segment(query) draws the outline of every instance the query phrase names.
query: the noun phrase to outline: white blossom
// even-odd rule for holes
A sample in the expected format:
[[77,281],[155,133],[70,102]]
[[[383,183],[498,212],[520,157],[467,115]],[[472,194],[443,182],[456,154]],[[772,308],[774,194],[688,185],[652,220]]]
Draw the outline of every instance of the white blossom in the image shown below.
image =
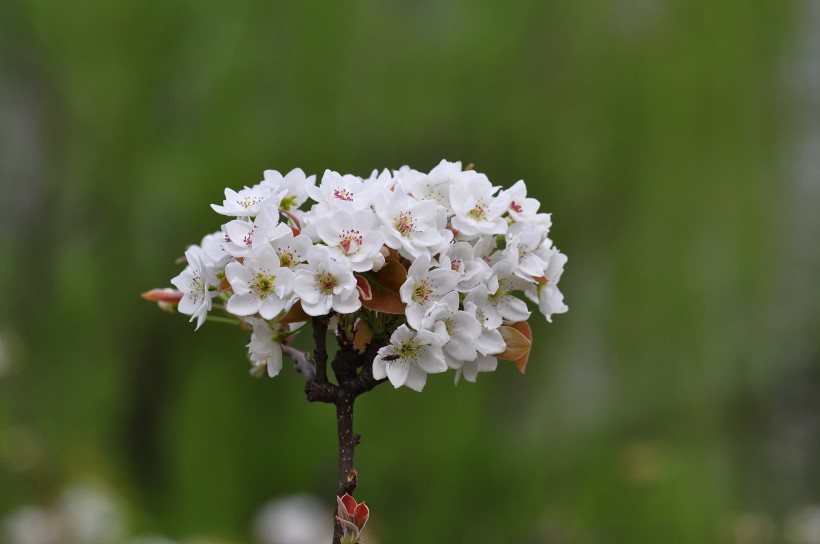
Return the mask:
[[309,250],[307,257],[308,264],[306,268],[297,270],[294,285],[294,291],[301,299],[302,307],[308,315],[314,316],[325,315],[332,309],[340,313],[353,313],[361,307],[361,303],[352,270],[350,261],[344,258],[335,259],[329,249],[324,246],[315,246]]
[[294,210],[303,204],[308,198],[308,187],[315,187],[316,175],[307,176],[301,168],[296,168],[284,175],[275,170],[264,170],[264,179],[259,185],[270,188],[274,191],[281,191],[281,200],[277,205],[287,211]]
[[459,309],[459,296],[457,291],[451,291],[440,300],[431,306],[422,320],[421,329],[432,331],[444,340],[443,351],[447,365],[451,368],[460,368],[465,362],[474,360],[477,356],[476,343],[482,332],[482,326],[474,314]]
[[225,199],[222,205],[211,204],[211,206],[216,212],[226,216],[245,217],[251,217],[255,216],[266,206],[278,207],[284,190],[274,191],[270,186],[258,185],[251,187],[247,187],[237,192],[227,188],[225,190]]
[[316,219],[314,224],[317,235],[335,253],[350,260],[352,269],[358,273],[374,269],[374,259],[383,258],[380,251],[384,241],[383,233],[374,229],[375,218],[372,210],[355,210],[351,213],[345,210],[337,209]]
[[493,186],[483,174],[472,178],[462,186],[456,185],[450,185],[450,200],[454,215],[451,221],[453,227],[459,234],[459,239],[470,240],[486,235],[505,234],[508,224],[502,216],[506,211],[508,204],[508,195],[494,196],[499,188]]
[[553,250],[550,255],[543,274],[544,283],[540,283],[535,287],[528,288],[525,292],[526,296],[534,302],[538,303],[539,311],[544,315],[548,322],[552,322],[552,315],[564,313],[568,311],[568,307],[563,303],[563,295],[557,285],[563,273],[564,266],[567,261],[567,256],[557,250]]
[[226,304],[227,311],[239,316],[249,316],[258,313],[265,319],[272,319],[290,306],[288,298],[293,287],[294,275],[290,268],[280,266],[279,258],[273,248],[269,244],[253,249],[241,263],[236,261],[228,264],[225,269],[226,277],[234,292]]
[[317,203],[316,212],[321,214],[326,213],[330,210],[340,208],[350,210],[366,208],[371,204],[373,196],[372,183],[366,183],[359,177],[347,174],[343,175],[333,171],[326,170],[318,187],[314,186],[307,186],[308,195]]
[[430,271],[430,258],[424,254],[415,260],[408,270],[407,279],[400,289],[400,298],[406,305],[405,315],[410,326],[416,329],[420,329],[422,320],[428,307],[448,293],[454,290],[459,278],[459,273],[449,268],[435,268]]
[[375,210],[385,237],[385,245],[396,250],[405,258],[411,261],[423,255],[428,257],[440,251],[452,238],[452,232],[439,227],[438,212],[436,202],[428,200],[418,201],[410,198],[402,189],[397,188],[390,194],[379,193],[376,197]]
[[290,227],[283,223],[278,222],[278,213],[265,209],[253,221],[241,220],[234,220],[223,225],[222,229],[225,234],[224,251],[235,257],[243,257],[254,247],[266,244],[279,237],[284,236],[291,231]]
[[262,370],[266,371],[269,377],[275,377],[281,371],[282,365],[282,350],[280,345],[274,339],[275,332],[265,320],[252,317],[246,318],[246,320],[252,327],[252,332],[250,340],[246,347],[249,349],[248,356],[252,364],[251,374],[257,374],[257,372]]
[[377,380],[387,377],[395,388],[405,386],[416,391],[423,391],[429,373],[439,373],[448,370],[441,348],[443,344],[443,339],[434,333],[425,330],[413,331],[405,325],[400,325],[391,336],[390,344],[380,349],[373,363],[373,375]]
[[218,293],[215,289],[219,283],[213,270],[206,266],[205,256],[200,246],[192,246],[184,253],[188,265],[180,274],[171,280],[172,284],[184,294],[178,305],[179,312],[192,316],[190,321],[197,320],[196,329],[202,326],[212,306],[212,300]]

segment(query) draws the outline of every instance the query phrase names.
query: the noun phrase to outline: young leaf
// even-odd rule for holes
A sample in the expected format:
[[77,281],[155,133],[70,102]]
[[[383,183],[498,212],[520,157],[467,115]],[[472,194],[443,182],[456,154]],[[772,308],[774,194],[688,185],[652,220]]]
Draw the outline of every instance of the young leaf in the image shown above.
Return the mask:
[[361,300],[363,301],[372,300],[372,289],[370,284],[364,276],[356,274],[355,277],[358,291],[359,291]]
[[399,289],[406,280],[407,276],[406,270],[397,260],[387,259],[385,265],[377,272],[367,274],[367,280],[371,289],[371,296],[369,300],[362,298],[362,305],[368,309],[385,313],[402,315],[405,311],[405,304],[400,300]]
[[[524,321],[513,324],[510,326],[522,333],[531,343],[532,341],[532,333],[531,328],[528,322]],[[531,345],[527,352],[513,362],[517,367],[520,373],[524,374],[528,359],[531,352]]]
[[[524,369],[531,347],[531,331],[527,331],[529,338],[518,328],[522,323],[517,323],[512,326],[500,326],[499,330],[506,344],[506,349],[504,352],[494,355],[498,358],[514,361],[520,372],[524,373]],[[525,322],[523,324],[529,329]]]
[[360,353],[364,352],[367,346],[373,337],[373,332],[369,325],[361,319],[356,326],[353,341],[354,345]]

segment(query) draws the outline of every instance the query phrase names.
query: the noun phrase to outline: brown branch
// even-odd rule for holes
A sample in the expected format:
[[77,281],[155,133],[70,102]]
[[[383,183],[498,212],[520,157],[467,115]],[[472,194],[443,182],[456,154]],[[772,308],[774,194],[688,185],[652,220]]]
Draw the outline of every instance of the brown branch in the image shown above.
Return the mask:
[[326,346],[326,340],[328,324],[328,318],[324,317],[312,317],[314,341],[314,358],[316,366],[315,380],[322,383],[328,382],[327,373],[327,360],[328,356]]

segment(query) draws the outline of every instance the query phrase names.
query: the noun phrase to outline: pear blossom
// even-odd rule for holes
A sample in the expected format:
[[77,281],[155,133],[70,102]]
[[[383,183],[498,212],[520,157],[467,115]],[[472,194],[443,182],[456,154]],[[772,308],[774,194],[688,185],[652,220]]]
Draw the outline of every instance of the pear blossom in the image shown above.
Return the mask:
[[374,269],[374,259],[383,258],[380,251],[384,241],[383,233],[373,228],[375,221],[374,213],[368,209],[355,210],[351,213],[346,210],[337,209],[317,219],[314,224],[317,235],[335,253],[350,260],[353,271],[362,272]]
[[463,240],[471,240],[484,235],[490,235],[505,234],[508,224],[502,216],[507,210],[509,199],[509,195],[502,194],[496,197],[497,187],[493,187],[489,180],[483,175],[477,175],[462,186],[456,185],[450,185],[450,200],[454,215],[451,221],[453,227],[459,234],[459,238]]
[[416,329],[420,329],[423,318],[428,308],[435,302],[454,290],[459,280],[458,272],[448,267],[430,269],[430,257],[425,254],[416,259],[407,271],[407,279],[401,287],[399,292],[401,299],[406,305],[405,315],[410,326]]
[[285,190],[274,191],[271,187],[262,185],[256,185],[252,187],[246,187],[238,192],[228,188],[225,189],[225,199],[222,205],[211,204],[213,210],[223,215],[241,217],[250,217],[255,216],[266,206],[278,207]]
[[295,294],[301,298],[302,307],[308,315],[317,316],[326,314],[332,310],[341,313],[353,313],[361,307],[361,303],[350,261],[344,258],[336,259],[327,246],[313,246],[307,254],[308,267],[297,270],[293,289]]
[[222,229],[225,234],[224,251],[235,257],[243,257],[256,245],[263,245],[292,231],[289,226],[283,223],[279,223],[277,217],[268,209],[264,209],[253,221],[241,220],[234,220],[223,225]]
[[538,304],[540,312],[544,315],[548,322],[552,322],[552,315],[564,313],[568,311],[568,307],[563,303],[563,295],[559,290],[557,285],[563,272],[564,266],[567,261],[567,256],[557,250],[553,250],[548,259],[547,264],[543,273],[543,283],[539,283],[536,288],[531,287],[525,291],[527,297]]
[[416,391],[423,391],[429,373],[436,373],[445,372],[448,368],[441,349],[444,341],[440,336],[427,330],[413,331],[405,325],[400,325],[391,336],[390,344],[380,349],[373,362],[373,376],[377,379],[387,378],[395,388],[405,386]]
[[292,229],[282,235],[276,237],[270,241],[270,244],[276,252],[279,258],[281,266],[295,269],[306,262],[308,251],[313,247],[313,243],[310,238],[302,234],[294,235]]
[[290,308],[289,296],[293,287],[294,275],[290,268],[280,266],[279,258],[271,246],[267,245],[253,249],[245,258],[242,263],[235,261],[228,264],[225,268],[225,275],[234,292],[226,304],[227,311],[239,316],[250,316],[258,313],[265,319],[274,319],[281,311]]
[[411,261],[423,255],[429,256],[439,252],[452,238],[452,232],[439,227],[439,219],[437,205],[434,201],[426,200],[417,201],[412,199],[400,188],[396,188],[392,193],[387,194],[381,193],[376,196],[375,208],[385,239],[385,245],[398,251],[400,255]]
[[513,322],[527,321],[531,313],[523,300],[517,297],[515,293],[530,287],[527,282],[512,274],[513,266],[508,260],[501,260],[493,268],[493,273],[488,282],[488,306],[483,308],[484,314],[497,314],[501,319]]
[[252,326],[252,332],[250,340],[246,346],[249,350],[248,357],[252,364],[251,374],[255,374],[265,371],[269,377],[275,377],[281,371],[282,365],[282,350],[280,344],[274,341],[275,332],[264,319],[249,317],[244,320]]
[[316,175],[307,176],[301,168],[295,168],[283,176],[281,173],[275,170],[264,170],[264,180],[259,184],[263,187],[268,187],[274,191],[281,191],[281,200],[277,205],[287,211],[294,210],[303,204],[308,198],[308,187],[315,187]]
[[459,281],[455,289],[461,292],[468,292],[481,283],[485,282],[491,273],[490,267],[483,259],[476,257],[476,248],[469,243],[465,242],[456,242],[448,246],[443,255],[439,257],[440,267],[449,268],[459,273]]
[[318,187],[310,185],[306,187],[307,193],[317,204],[315,208],[318,214],[326,213],[330,210],[338,208],[350,210],[366,208],[372,203],[372,183],[366,183],[359,177],[347,174],[343,175],[333,171],[326,170]]
[[179,302],[178,311],[184,314],[191,315],[191,321],[197,319],[196,329],[201,327],[212,307],[212,299],[219,293],[215,290],[211,291],[211,287],[215,288],[219,283],[213,270],[206,266],[206,258],[201,247],[192,245],[184,254],[188,265],[181,273],[171,280],[171,283],[184,294]]
[[533,219],[538,212],[540,205],[538,199],[527,198],[527,189],[523,180],[520,180],[507,190],[502,191],[502,195],[508,203],[507,213],[516,221],[525,221]]
[[514,266],[513,273],[520,278],[533,283],[536,277],[541,276],[551,253],[551,242],[546,236],[546,232],[536,225],[525,223],[514,223],[507,232],[507,245],[504,251],[504,255]]
[[444,339],[443,351],[448,368],[459,368],[464,365],[466,361],[473,361],[477,356],[476,343],[482,332],[482,326],[474,314],[459,309],[459,297],[458,292],[452,291],[431,306],[421,322],[421,329],[435,332],[440,338]]
[[211,207],[226,219],[219,230],[208,235],[186,252],[187,267],[172,280],[177,292],[149,291],[145,297],[189,315],[199,329],[213,307],[216,296],[225,302],[219,309],[254,328],[247,349],[255,372],[278,373],[282,365],[280,340],[302,330],[293,323],[301,311],[311,316],[330,316],[329,328],[341,339],[359,332],[357,323],[366,323],[371,330],[355,339],[361,344],[391,338],[373,365],[374,375],[389,378],[392,384],[422,390],[428,373],[454,369],[456,378],[474,382],[478,373],[496,369],[498,355],[508,350],[499,327],[530,318],[529,300],[550,322],[553,315],[568,311],[558,284],[567,259],[550,240],[551,215],[539,211],[539,201],[529,197],[523,180],[506,189],[493,185],[485,174],[461,167],[462,163],[443,160],[426,173],[404,166],[397,169],[374,169],[367,178],[325,170],[320,180],[298,168],[286,173],[265,169],[262,182],[237,190],[225,189],[223,202]]

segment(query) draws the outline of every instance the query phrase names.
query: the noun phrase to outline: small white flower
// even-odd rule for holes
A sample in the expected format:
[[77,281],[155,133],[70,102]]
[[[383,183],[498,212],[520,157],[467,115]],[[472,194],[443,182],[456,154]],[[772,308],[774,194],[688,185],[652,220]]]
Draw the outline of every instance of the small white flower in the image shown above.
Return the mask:
[[315,246],[308,251],[308,267],[297,270],[294,285],[294,293],[301,298],[302,307],[308,315],[314,316],[325,315],[332,309],[340,313],[353,313],[361,307],[361,303],[349,259],[334,259],[329,249],[324,246]]
[[[531,314],[527,307],[526,302],[515,296],[516,291],[522,291],[532,285],[512,274],[513,266],[509,260],[501,260],[493,268],[493,272],[488,281],[488,305],[483,308],[475,301],[471,300],[487,315],[498,315],[501,319],[513,322],[526,321]],[[465,300],[469,299],[469,296]]]
[[384,235],[379,231],[373,229],[374,215],[370,209],[355,210],[351,213],[345,210],[337,209],[316,219],[314,223],[317,235],[333,252],[349,259],[351,263],[353,271],[362,272],[374,269],[374,259],[383,258],[380,251],[384,241]]
[[225,240],[223,245],[225,252],[235,257],[243,257],[254,247],[265,244],[279,237],[293,232],[286,224],[278,222],[278,215],[268,209],[264,209],[253,221],[235,220],[229,222],[221,227],[225,235]]
[[540,204],[537,199],[527,198],[527,189],[523,180],[519,180],[510,188],[502,192],[500,196],[504,196],[508,203],[507,213],[516,221],[527,221],[532,219],[537,215]]
[[230,262],[225,269],[226,277],[234,292],[228,301],[226,307],[227,311],[237,316],[249,316],[258,312],[264,319],[272,319],[289,306],[289,297],[294,281],[293,272],[288,268],[282,268],[278,257],[272,246],[266,245],[254,249],[245,257],[242,263]]
[[525,223],[515,223],[509,229],[507,235],[507,245],[503,253],[505,257],[513,264],[513,273],[520,278],[529,282],[534,282],[536,277],[541,276],[552,251],[551,242],[546,236],[546,231],[542,230],[537,224]]
[[384,234],[386,246],[398,250],[401,255],[411,261],[423,255],[428,257],[437,253],[452,239],[452,232],[443,228],[439,230],[438,210],[435,202],[428,200],[416,201],[412,199],[400,188],[396,188],[390,195],[378,194],[374,205],[377,216],[381,224],[381,230]]
[[252,187],[246,187],[238,192],[228,188],[225,189],[225,199],[222,206],[214,204],[210,205],[216,212],[226,216],[245,217],[250,217],[255,216],[266,206],[278,207],[284,190],[274,191],[270,187],[262,185],[256,185]]
[[459,232],[459,239],[470,240],[486,235],[503,234],[507,231],[507,221],[501,216],[506,212],[508,204],[508,195],[494,196],[498,188],[492,186],[486,176],[480,174],[468,181],[464,186],[454,185],[450,186],[450,200],[454,215],[451,221],[453,228]]
[[307,260],[308,251],[313,247],[312,241],[306,236],[302,234],[294,236],[293,231],[289,231],[281,236],[271,240],[270,244],[276,252],[279,258],[281,266],[295,269]]
[[232,260],[232,256],[225,251],[225,235],[223,231],[219,231],[214,233],[206,235],[202,240],[201,244],[206,260],[214,268],[223,269],[228,262]]
[[184,254],[189,265],[177,276],[170,281],[183,295],[178,306],[178,312],[192,316],[190,321],[197,319],[196,330],[203,324],[212,306],[212,300],[219,292],[210,290],[211,286],[216,287],[219,283],[213,270],[207,267],[202,249],[198,246],[191,246]]
[[459,309],[459,297],[458,292],[452,291],[430,307],[421,324],[422,329],[434,332],[440,337],[445,339],[443,350],[448,367],[456,369],[462,367],[466,361],[473,361],[477,356],[476,343],[482,332],[482,326],[474,314]]
[[458,272],[460,277],[456,289],[461,292],[469,292],[479,284],[485,282],[489,276],[491,272],[490,266],[482,259],[476,256],[475,248],[469,242],[458,242],[448,246],[444,254],[439,258],[440,266],[446,268],[448,267]]
[[534,302],[538,303],[540,312],[544,315],[548,322],[552,322],[551,318],[553,314],[558,314],[568,312],[568,307],[563,301],[563,295],[559,290],[557,285],[561,277],[565,265],[567,261],[567,256],[554,248],[549,257],[543,276],[546,281],[535,286],[532,286],[525,291],[526,296]]
[[454,290],[459,280],[459,273],[449,268],[436,268],[430,271],[430,256],[422,255],[415,260],[408,270],[407,279],[400,289],[399,293],[402,301],[406,304],[405,315],[410,326],[420,330],[422,321],[428,307],[448,293]]
[[308,199],[308,187],[315,187],[316,175],[307,176],[302,169],[296,168],[284,175],[275,170],[264,170],[264,179],[260,185],[271,188],[274,191],[282,191],[281,202],[277,204],[283,209],[289,211],[293,211]]
[[282,352],[280,344],[274,341],[274,332],[265,320],[252,317],[250,317],[245,319],[251,325],[253,329],[249,343],[247,345],[249,351],[248,356],[253,366],[251,373],[255,374],[264,367],[269,377],[275,377],[281,371],[282,365]]
[[445,372],[447,368],[441,348],[444,341],[437,334],[424,330],[416,332],[412,330],[405,325],[401,325],[392,335],[390,344],[380,349],[373,363],[373,376],[377,379],[383,379],[387,377],[395,388],[405,386],[416,391],[422,391],[426,383],[427,374]]
[[341,175],[336,172],[326,170],[318,187],[314,186],[307,186],[307,192],[311,199],[318,203],[315,209],[316,213],[322,214],[334,209],[340,208],[349,210],[362,209],[367,207],[371,204],[373,196],[370,183],[366,183],[359,177],[352,175]]

